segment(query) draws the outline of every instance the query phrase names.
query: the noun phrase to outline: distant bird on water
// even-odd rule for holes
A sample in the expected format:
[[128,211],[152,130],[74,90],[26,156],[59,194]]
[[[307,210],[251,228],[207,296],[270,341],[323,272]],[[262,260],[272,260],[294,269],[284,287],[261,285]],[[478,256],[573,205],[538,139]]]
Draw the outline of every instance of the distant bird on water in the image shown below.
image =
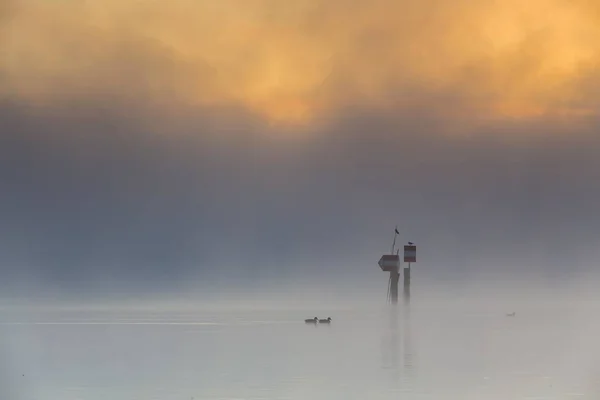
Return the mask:
[[317,316],[312,319],[305,319],[305,323],[310,324],[317,324],[318,320]]
[[514,317],[516,314],[516,312],[511,312],[513,313],[507,313],[506,316],[509,317]]
[[326,318],[328,319],[319,319],[319,323],[322,324],[330,324],[332,319],[331,318],[331,317]]

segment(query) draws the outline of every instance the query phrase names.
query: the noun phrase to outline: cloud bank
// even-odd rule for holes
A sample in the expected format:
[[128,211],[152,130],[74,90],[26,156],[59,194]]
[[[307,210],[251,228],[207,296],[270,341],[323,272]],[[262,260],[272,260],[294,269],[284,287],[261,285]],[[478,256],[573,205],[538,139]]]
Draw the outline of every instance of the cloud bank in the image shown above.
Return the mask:
[[[5,5],[2,68],[9,93],[31,101],[49,102],[91,96],[139,96],[165,107],[238,105],[271,121],[296,122],[331,114],[334,110],[359,104],[393,109],[403,105],[417,105],[455,116],[530,117],[552,114],[579,116],[594,114],[598,98],[589,87],[597,87],[598,45],[600,38],[600,15],[596,2],[551,0],[493,2],[465,0],[453,1],[339,1],[299,0],[284,3],[272,0],[176,1],[62,1],[24,0]],[[430,104],[430,97],[437,98],[440,104]]]

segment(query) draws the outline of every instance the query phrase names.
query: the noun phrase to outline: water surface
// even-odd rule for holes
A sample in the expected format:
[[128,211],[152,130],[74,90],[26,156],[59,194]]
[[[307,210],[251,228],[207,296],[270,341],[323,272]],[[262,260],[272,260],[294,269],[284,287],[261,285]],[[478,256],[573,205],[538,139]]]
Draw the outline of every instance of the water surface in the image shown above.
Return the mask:
[[[17,399],[69,400],[200,399],[461,399],[551,399],[596,398],[598,332],[594,310],[577,307],[561,309],[554,304],[521,307],[513,318],[505,315],[513,310],[472,301],[468,306],[439,302],[434,304],[392,308],[388,306],[308,307],[212,307],[205,304],[200,308],[137,309],[129,307],[80,308],[4,308],[0,313],[0,327],[4,391]],[[322,318],[333,317],[332,325],[308,326],[302,321],[315,315]]]

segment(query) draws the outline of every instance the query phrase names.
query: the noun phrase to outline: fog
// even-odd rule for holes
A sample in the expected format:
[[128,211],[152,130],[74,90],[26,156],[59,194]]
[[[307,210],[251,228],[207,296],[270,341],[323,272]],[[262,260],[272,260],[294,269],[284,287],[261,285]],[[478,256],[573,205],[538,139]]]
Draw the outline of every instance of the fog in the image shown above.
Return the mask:
[[[590,1],[356,1],[184,0],[171,2],[10,0],[0,3],[0,393],[9,399],[81,399],[384,398],[402,396],[423,399],[595,397],[597,287],[600,181],[598,6]],[[376,265],[380,255],[389,252],[394,226],[400,231],[398,244],[414,241],[418,250],[411,306],[392,312],[385,304],[387,278]],[[304,326],[304,318],[332,316],[332,326]]]
[[[12,399],[226,399],[235,398],[338,399],[387,398],[432,399],[554,399],[593,398],[597,397],[598,363],[598,296],[588,284],[560,290],[532,284],[474,284],[459,291],[444,285],[433,286],[416,271],[410,306],[400,303],[395,307],[385,303],[386,276],[377,273],[381,291],[329,292],[325,286],[293,291],[248,294],[231,291],[218,298],[172,298],[87,302],[48,302],[6,306],[0,310],[3,362],[10,367],[2,371],[3,395],[10,389]],[[331,324],[305,325],[304,318],[332,318]]]
[[420,122],[421,116],[408,112],[395,117],[365,111],[313,131],[321,136],[304,140],[264,138],[260,129],[247,124],[237,128],[206,127],[206,119],[184,114],[178,125],[148,112],[120,117],[114,110],[104,114],[98,107],[81,106],[49,112],[24,112],[22,107],[5,107],[3,120],[7,128],[1,137],[2,189],[1,266],[6,291],[28,295],[39,290],[98,292],[175,292],[186,286],[208,287],[261,285],[272,280],[320,280],[340,277],[359,282],[382,252],[388,252],[394,225],[400,226],[400,240],[417,242],[424,272],[445,280],[462,274],[463,279],[497,271],[530,276],[545,281],[575,279],[595,269],[600,223],[595,209],[599,192],[598,141],[593,129],[572,132],[568,126],[518,126],[524,136],[531,129],[550,129],[545,137],[502,138],[502,124],[481,131],[478,137],[445,137],[443,123]]

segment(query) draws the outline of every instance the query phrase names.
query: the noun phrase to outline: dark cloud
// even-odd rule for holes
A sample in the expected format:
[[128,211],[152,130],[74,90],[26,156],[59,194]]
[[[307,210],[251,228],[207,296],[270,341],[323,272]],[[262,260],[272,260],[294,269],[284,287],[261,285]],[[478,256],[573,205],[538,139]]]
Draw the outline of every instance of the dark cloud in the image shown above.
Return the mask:
[[238,280],[299,274],[298,267],[320,271],[316,278],[344,271],[351,274],[373,266],[380,252],[387,250],[390,230],[398,223],[404,238],[419,243],[422,268],[442,274],[498,268],[541,268],[541,274],[553,274],[569,261],[574,269],[595,254],[595,238],[600,229],[595,210],[600,191],[598,141],[592,126],[573,131],[567,126],[493,124],[474,136],[455,137],[445,134],[444,119],[425,113],[400,112],[395,115],[354,110],[314,133],[312,140],[291,145],[262,134],[253,120],[229,129],[194,114],[165,134],[162,116],[121,109],[83,107],[73,114],[66,110],[51,113],[32,111],[18,104],[2,108],[1,170],[2,264],[6,281],[32,279],[61,287],[102,286],[115,281],[124,286],[167,287],[193,277],[201,282],[235,274]]

